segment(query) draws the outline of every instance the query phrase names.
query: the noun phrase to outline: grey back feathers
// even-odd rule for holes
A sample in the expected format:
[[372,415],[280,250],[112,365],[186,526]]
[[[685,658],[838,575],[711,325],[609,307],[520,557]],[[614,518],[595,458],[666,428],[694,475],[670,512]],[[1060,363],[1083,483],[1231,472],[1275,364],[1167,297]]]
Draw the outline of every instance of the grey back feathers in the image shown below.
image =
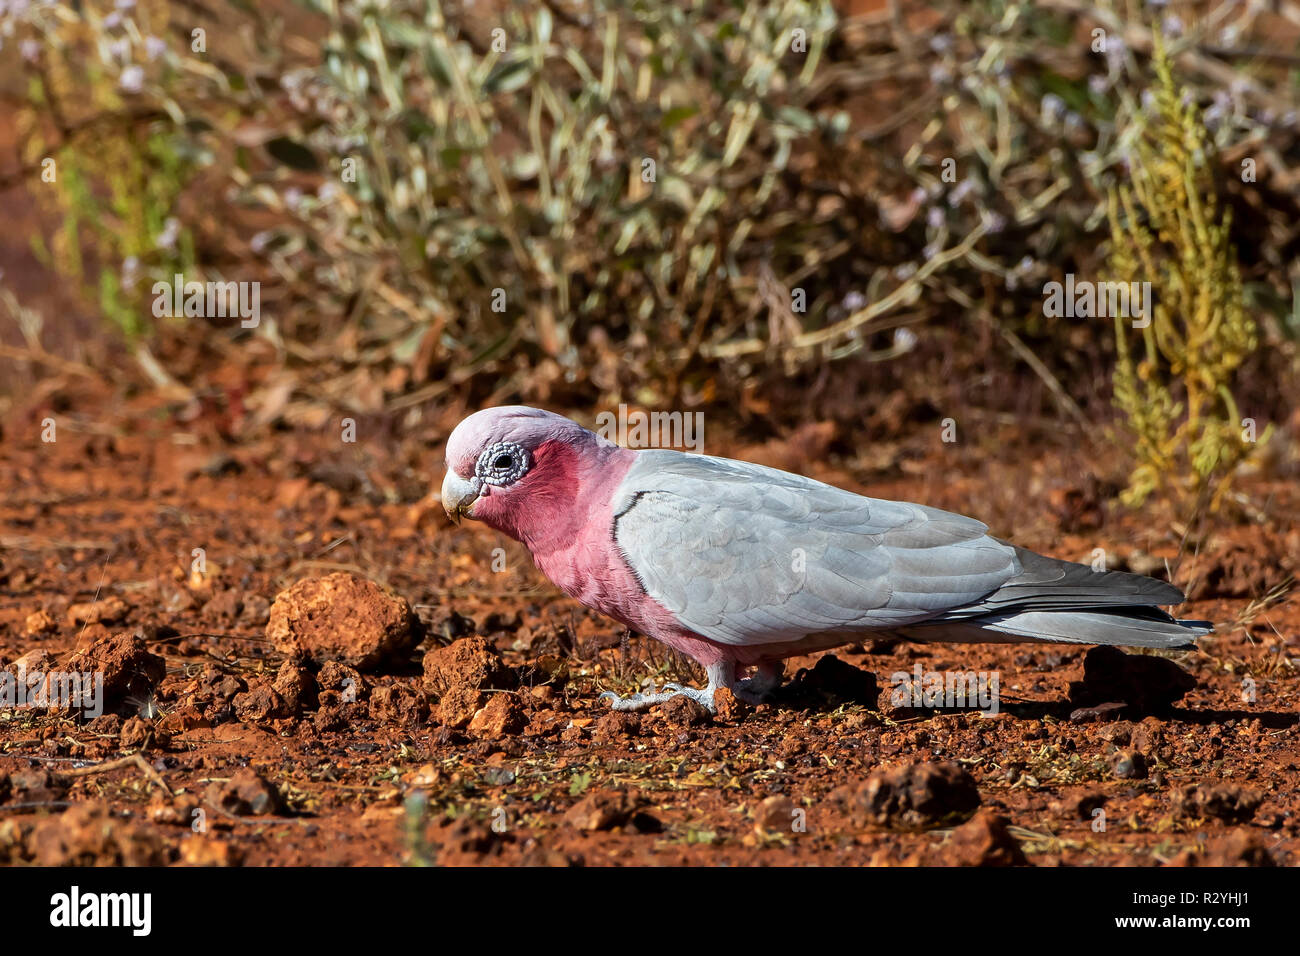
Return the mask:
[[1044,557],[993,538],[980,521],[926,506],[864,497],[797,475],[749,463],[661,450],[641,451],[615,496],[613,536],[647,594],[671,611],[683,626],[710,640],[729,645],[775,644],[840,634],[846,641],[887,632],[919,640],[1002,641],[1038,640],[1179,647],[1208,628],[1186,627],[1152,606],[1182,602],[1178,589],[1154,579],[1117,572],[1095,572],[1086,566]]

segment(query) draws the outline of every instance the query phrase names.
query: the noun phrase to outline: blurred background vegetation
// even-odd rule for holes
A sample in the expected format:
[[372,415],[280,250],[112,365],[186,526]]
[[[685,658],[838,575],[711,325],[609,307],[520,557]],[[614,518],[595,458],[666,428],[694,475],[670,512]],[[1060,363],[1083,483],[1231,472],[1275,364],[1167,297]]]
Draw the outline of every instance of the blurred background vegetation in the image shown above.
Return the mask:
[[[1131,447],[1126,501],[1163,497],[1221,505],[1225,478],[1295,422],[1300,273],[1300,8],[1243,2],[1188,3],[833,0],[829,2],[545,2],[93,0],[77,3],[0,0],[0,269],[0,370],[9,411],[60,402],[92,378],[184,407],[218,407],[227,439],[274,427],[317,427],[341,412],[370,418],[397,434],[418,433],[435,409],[517,400],[555,406],[720,409],[761,436],[805,420],[833,421],[846,442],[860,444],[941,418],[1043,431],[1081,427]],[[1083,280],[1152,281],[1158,308],[1149,331],[1104,319],[1045,317],[1044,286],[1070,273]],[[261,325],[246,330],[236,318],[154,318],[152,285],[179,272],[187,279],[261,282]]]

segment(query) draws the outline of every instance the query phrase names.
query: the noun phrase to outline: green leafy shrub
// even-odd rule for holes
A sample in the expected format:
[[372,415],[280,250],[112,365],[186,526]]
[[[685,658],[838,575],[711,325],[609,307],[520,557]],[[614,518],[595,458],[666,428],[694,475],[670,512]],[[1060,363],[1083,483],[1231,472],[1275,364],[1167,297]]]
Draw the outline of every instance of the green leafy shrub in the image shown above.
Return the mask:
[[1153,65],[1155,77],[1144,127],[1134,141],[1130,183],[1112,190],[1107,205],[1112,238],[1108,278],[1118,282],[1151,282],[1153,312],[1144,328],[1132,329],[1127,318],[1115,316],[1117,353],[1113,379],[1115,399],[1134,437],[1136,464],[1121,499],[1136,506],[1156,492],[1197,501],[1208,495],[1210,510],[1217,510],[1233,471],[1268,437],[1269,431],[1254,437],[1241,417],[1232,390],[1234,372],[1258,346],[1257,324],[1246,312],[1240,268],[1231,241],[1231,212],[1217,200],[1212,149],[1201,115],[1189,94],[1175,81],[1165,47],[1157,33]]

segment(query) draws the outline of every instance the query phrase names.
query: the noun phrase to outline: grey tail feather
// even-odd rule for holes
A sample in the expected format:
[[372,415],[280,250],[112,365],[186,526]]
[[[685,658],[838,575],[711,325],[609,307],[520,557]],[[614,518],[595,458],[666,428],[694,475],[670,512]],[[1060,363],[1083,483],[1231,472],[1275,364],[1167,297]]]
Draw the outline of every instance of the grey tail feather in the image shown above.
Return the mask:
[[910,626],[900,631],[901,635],[914,640],[937,641],[1006,643],[1035,642],[1111,645],[1174,649],[1195,647],[1194,639],[1210,632],[1214,628],[1209,621],[1179,620],[1149,607],[1117,607],[1106,611],[1033,610],[958,619],[939,619]]
[[1095,571],[1089,566],[1046,557],[1022,548],[1015,548],[1023,571],[996,591],[973,604],[951,610],[941,617],[907,627],[902,635],[915,640],[978,642],[1046,642],[1168,648],[1194,647],[1195,638],[1213,631],[1211,622],[1175,619],[1157,606],[1182,603],[1185,595],[1173,585],[1142,575],[1113,571]]

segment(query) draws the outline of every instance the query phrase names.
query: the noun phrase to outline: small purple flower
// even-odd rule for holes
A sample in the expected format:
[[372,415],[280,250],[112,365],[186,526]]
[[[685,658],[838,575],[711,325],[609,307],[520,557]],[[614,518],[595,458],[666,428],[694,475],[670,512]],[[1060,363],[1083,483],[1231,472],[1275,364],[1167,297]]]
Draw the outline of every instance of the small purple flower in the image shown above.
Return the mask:
[[40,45],[35,39],[26,39],[20,45],[20,51],[23,59],[30,63],[34,63],[38,62],[40,54]]
[[105,18],[103,24],[107,30],[113,30],[117,28],[122,24],[123,20],[121,13],[115,10],[110,12]]
[[166,53],[167,47],[165,41],[158,37],[152,35],[145,38],[145,48],[147,58],[151,61],[155,60]]
[[123,261],[121,271],[121,283],[123,288],[128,291],[134,288],[139,276],[139,272],[140,260],[135,256],[128,256]]
[[929,45],[932,51],[939,53],[945,52],[951,48],[953,44],[952,38],[949,34],[937,34],[930,38]]
[[136,7],[136,0],[115,0],[115,8],[121,11],[127,11]]
[[142,91],[144,82],[144,70],[138,65],[133,64],[126,67],[122,72],[119,79],[119,86],[122,91],[129,94],[138,94]]
[[1096,95],[1103,95],[1111,87],[1111,82],[1110,77],[1098,74],[1095,74],[1089,77],[1088,84],[1090,91]]
[[931,206],[927,212],[926,220],[929,227],[936,230],[942,227],[946,221],[946,217],[942,209],[937,206]]
[[1162,27],[1164,32],[1168,35],[1174,37],[1181,36],[1184,31],[1184,24],[1180,17],[1173,13],[1169,13],[1162,19]]
[[155,240],[156,248],[169,250],[174,249],[180,230],[180,223],[175,217],[170,217],[164,222],[164,227]]
[[988,233],[993,234],[999,233],[1005,228],[1006,220],[1003,216],[995,212],[989,211],[985,211],[981,217]]
[[842,306],[847,312],[852,313],[856,312],[865,307],[867,303],[866,297],[860,292],[855,290],[850,292],[845,295],[842,301]]
[[1042,120],[1046,125],[1050,125],[1063,116],[1066,111],[1066,104],[1060,96],[1049,92],[1043,96],[1040,103],[1040,109]]
[[115,60],[119,62],[124,62],[130,59],[130,42],[124,37],[112,41],[108,45],[108,51],[110,56]]

